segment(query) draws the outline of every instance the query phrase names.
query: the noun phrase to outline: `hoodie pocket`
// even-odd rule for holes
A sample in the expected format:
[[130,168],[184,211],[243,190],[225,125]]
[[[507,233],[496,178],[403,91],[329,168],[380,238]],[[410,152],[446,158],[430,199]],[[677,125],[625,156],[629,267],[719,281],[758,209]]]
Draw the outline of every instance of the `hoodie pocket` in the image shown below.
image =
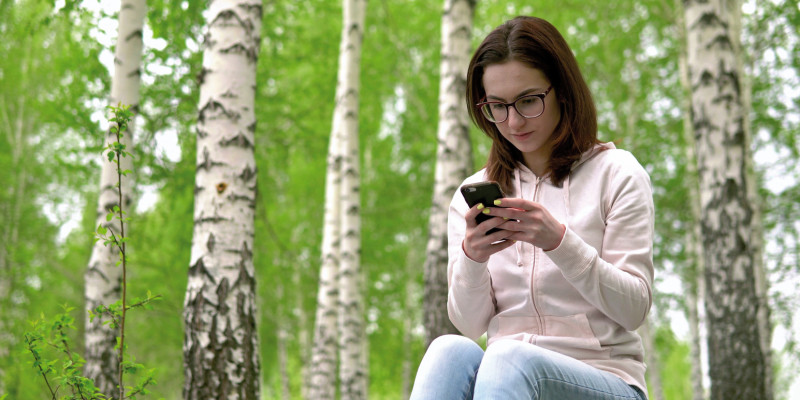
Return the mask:
[[531,343],[580,360],[609,359],[611,348],[603,348],[592,330],[586,314],[576,314],[567,316],[544,316],[540,318],[524,316],[517,317],[503,316],[495,317],[491,322],[489,328],[489,344],[500,339],[512,339]]
[[544,316],[544,333],[537,338],[536,344],[541,346],[581,360],[594,359],[607,359],[610,355],[610,349],[604,349],[597,338],[592,329],[586,314],[576,314],[567,316]]

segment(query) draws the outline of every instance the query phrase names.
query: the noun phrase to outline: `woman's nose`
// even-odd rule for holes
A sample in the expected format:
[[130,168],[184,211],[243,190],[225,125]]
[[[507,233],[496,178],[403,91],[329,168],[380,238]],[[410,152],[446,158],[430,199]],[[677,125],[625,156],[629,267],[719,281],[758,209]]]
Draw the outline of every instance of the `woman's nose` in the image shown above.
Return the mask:
[[515,107],[509,107],[508,114],[509,112],[508,119],[508,123],[509,127],[513,129],[520,128],[525,124],[526,119],[518,113]]

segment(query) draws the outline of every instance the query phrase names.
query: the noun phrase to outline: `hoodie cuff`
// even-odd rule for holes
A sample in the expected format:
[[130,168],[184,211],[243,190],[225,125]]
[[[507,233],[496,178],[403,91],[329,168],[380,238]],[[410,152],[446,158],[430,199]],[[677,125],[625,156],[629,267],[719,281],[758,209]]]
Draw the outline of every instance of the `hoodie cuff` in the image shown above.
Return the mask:
[[573,279],[585,272],[597,254],[596,250],[584,242],[583,239],[567,227],[563,238],[559,246],[545,253],[561,270],[566,279]]
[[481,263],[473,260],[467,256],[462,247],[460,253],[460,262],[456,262],[453,267],[453,275],[460,283],[466,287],[475,288],[487,284],[490,280],[487,266],[489,261]]

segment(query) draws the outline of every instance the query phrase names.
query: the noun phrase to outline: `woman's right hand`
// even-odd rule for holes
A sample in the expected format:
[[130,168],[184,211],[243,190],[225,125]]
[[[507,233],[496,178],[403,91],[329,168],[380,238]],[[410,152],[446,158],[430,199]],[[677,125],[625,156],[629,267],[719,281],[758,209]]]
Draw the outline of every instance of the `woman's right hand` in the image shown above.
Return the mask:
[[499,226],[506,221],[500,217],[491,218],[479,224],[476,221],[477,215],[481,213],[484,208],[483,204],[478,204],[470,209],[465,215],[466,225],[466,231],[462,246],[464,251],[467,256],[474,261],[482,263],[487,262],[490,256],[513,245],[516,242],[506,239],[515,232],[504,230],[500,230],[487,235],[488,231]]

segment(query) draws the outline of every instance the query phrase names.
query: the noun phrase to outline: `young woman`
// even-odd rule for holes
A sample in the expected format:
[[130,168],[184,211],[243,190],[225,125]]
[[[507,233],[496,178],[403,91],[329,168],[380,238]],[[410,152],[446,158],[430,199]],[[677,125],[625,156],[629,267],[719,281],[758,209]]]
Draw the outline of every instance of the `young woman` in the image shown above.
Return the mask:
[[[547,21],[532,17],[518,17],[493,30],[483,41],[470,62],[467,80],[467,103],[473,120],[493,141],[486,167],[463,182],[498,181],[507,197],[495,202],[470,208],[457,190],[449,210],[448,310],[451,321],[466,336],[448,335],[436,339],[427,350],[417,373],[411,399],[646,399],[645,367],[641,339],[634,331],[644,322],[652,303],[654,210],[649,176],[630,153],[598,141],[596,113],[592,98],[571,50],[560,33]],[[488,344],[485,352],[474,341],[487,332]],[[497,217],[476,224],[479,212]]]

